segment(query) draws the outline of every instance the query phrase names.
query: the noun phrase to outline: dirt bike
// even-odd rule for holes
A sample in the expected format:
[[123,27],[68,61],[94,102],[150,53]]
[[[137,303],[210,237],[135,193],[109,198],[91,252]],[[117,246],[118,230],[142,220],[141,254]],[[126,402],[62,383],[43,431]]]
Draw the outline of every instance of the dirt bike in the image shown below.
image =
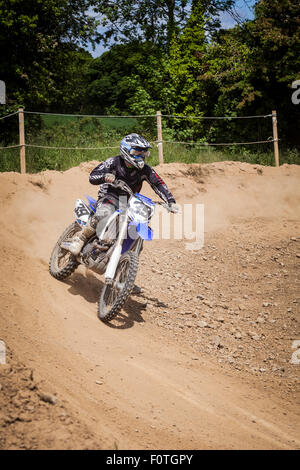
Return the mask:
[[[112,320],[118,313],[131,293],[133,288],[138,269],[139,255],[143,247],[143,240],[153,240],[153,232],[149,225],[150,220],[154,214],[156,203],[170,211],[168,204],[160,201],[156,202],[138,193],[134,194],[129,186],[121,180],[116,179],[114,183],[106,183],[128,193],[129,197],[126,208],[122,210],[118,209],[111,215],[101,233],[92,235],[86,242],[78,256],[74,256],[66,249],[72,238],[87,222],[90,216],[95,214],[97,201],[89,196],[86,196],[89,204],[85,204],[80,198],[76,200],[74,212],[76,221],[64,231],[58,240],[52,252],[49,264],[50,274],[58,280],[63,280],[70,276],[80,264],[85,266],[99,274],[104,274],[105,282],[99,297],[98,308],[98,317],[105,322]],[[107,243],[107,235],[111,232],[113,227],[117,238]]]

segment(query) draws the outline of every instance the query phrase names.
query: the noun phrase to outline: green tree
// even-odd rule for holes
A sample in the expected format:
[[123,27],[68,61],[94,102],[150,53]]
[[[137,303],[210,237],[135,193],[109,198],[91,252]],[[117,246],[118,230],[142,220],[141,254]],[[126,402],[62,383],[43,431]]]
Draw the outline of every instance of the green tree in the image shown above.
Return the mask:
[[294,105],[291,100],[292,91],[291,87],[292,82],[300,78],[300,3],[293,0],[260,0],[255,6],[255,17],[253,21],[246,23],[242,31],[241,40],[245,42],[252,51],[250,65],[252,71],[251,82],[258,93],[253,105],[256,110],[269,109],[277,109],[279,118],[279,135],[282,139],[282,144],[288,145],[293,144],[300,146],[299,130],[300,112],[299,106]]
[[[199,85],[198,77],[201,69],[201,58],[206,47],[205,28],[205,11],[202,2],[193,1],[190,15],[186,25],[182,33],[176,37],[175,34],[171,43],[168,69],[170,80],[169,87],[172,92],[172,113],[189,116],[198,116],[202,114],[204,110],[203,103],[204,97],[203,90]],[[196,122],[175,120],[174,125],[178,129],[177,136],[181,139],[192,139],[195,135]]]
[[[143,42],[147,42],[164,47],[168,50],[174,34],[177,35],[184,29],[189,18],[192,4],[191,0],[138,0],[94,0],[94,10],[100,14],[103,31],[101,37],[106,43],[115,42],[123,42],[131,43],[135,41]],[[221,25],[219,17],[220,12],[230,9],[234,3],[234,0],[194,0],[193,4],[197,4],[203,8],[205,17],[207,30],[211,32]]]
[[[300,145],[299,132],[300,109],[291,102],[292,82],[300,78],[300,4],[291,0],[261,0],[256,3],[254,19],[227,31],[220,31],[214,36],[214,40],[207,46],[206,52],[201,61],[200,81],[209,91],[208,95],[211,104],[210,113],[214,115],[260,115],[269,114],[274,108],[278,112],[279,134],[282,146]],[[235,121],[220,123],[217,128],[210,128],[211,137],[214,133],[216,139],[228,136],[228,141],[242,138],[254,140],[263,140],[272,134],[270,119],[263,121],[259,120],[239,122]]]
[[[66,82],[66,72],[71,69],[71,61],[75,59],[75,63],[79,64],[83,58],[83,54],[78,47],[96,39],[96,20],[88,15],[87,10],[91,4],[90,0],[0,0],[0,42],[1,56],[0,61],[1,79],[6,82],[8,106],[26,105],[32,109],[44,109],[54,103],[60,103],[64,98],[60,85]],[[81,73],[79,66],[77,71],[73,70],[76,83],[75,73]],[[71,101],[67,97],[66,102]]]
[[[293,105],[291,98],[292,93],[291,86],[293,81],[300,78],[300,5],[292,0],[260,0],[256,5],[254,19],[229,30],[220,30],[215,33],[211,41],[201,41],[200,28],[193,27],[188,35],[188,29],[174,42],[170,62],[171,67],[170,72],[172,80],[177,90],[178,102],[178,111],[187,114],[204,114],[212,116],[227,116],[269,114],[273,108],[279,112],[279,132],[282,146],[299,145],[299,106]],[[272,133],[270,119],[260,120],[207,121],[197,126],[195,121],[189,131],[191,135],[206,137],[208,141],[222,142],[264,140]]]
[[[118,112],[122,113],[149,114],[153,113],[161,102],[164,88],[164,75],[166,56],[164,52],[150,43],[139,43],[135,42],[130,44],[116,45],[112,46],[110,50],[91,62],[88,73],[90,82],[87,90],[88,96],[89,109],[95,112],[104,112],[109,113]],[[144,99],[141,101],[142,95]],[[148,100],[144,97],[148,96]]]

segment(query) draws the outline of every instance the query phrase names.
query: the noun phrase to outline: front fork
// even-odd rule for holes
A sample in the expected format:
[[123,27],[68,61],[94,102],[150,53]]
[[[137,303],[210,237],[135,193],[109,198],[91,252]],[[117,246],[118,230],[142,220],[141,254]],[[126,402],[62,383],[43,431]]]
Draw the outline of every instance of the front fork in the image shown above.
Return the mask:
[[143,248],[143,239],[140,237],[139,237],[136,244],[133,249],[132,251],[133,251],[138,255],[139,255]]
[[116,241],[114,249],[111,256],[105,272],[105,283],[108,284],[112,284],[115,275],[116,269],[118,265],[122,250],[122,245],[127,233],[128,217],[127,212],[123,215],[124,219],[120,229],[118,237]]

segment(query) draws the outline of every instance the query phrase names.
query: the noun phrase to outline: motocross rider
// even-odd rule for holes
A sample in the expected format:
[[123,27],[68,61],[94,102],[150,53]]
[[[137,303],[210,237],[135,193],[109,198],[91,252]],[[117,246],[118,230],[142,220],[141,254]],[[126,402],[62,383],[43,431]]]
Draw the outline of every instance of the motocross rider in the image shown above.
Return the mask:
[[120,155],[112,157],[101,163],[90,172],[89,182],[94,185],[100,185],[96,211],[79,233],[74,236],[68,248],[69,251],[75,256],[79,254],[86,241],[96,232],[99,237],[109,218],[119,207],[119,200],[120,196],[128,198],[128,193],[107,183],[113,183],[116,179],[125,181],[133,192],[140,192],[142,187],[143,181],[147,181],[153,189],[169,206],[170,211],[176,213],[179,209],[173,196],[160,176],[149,165],[145,164],[145,158],[149,157],[151,145],[143,136],[133,133],[124,137],[120,145]]

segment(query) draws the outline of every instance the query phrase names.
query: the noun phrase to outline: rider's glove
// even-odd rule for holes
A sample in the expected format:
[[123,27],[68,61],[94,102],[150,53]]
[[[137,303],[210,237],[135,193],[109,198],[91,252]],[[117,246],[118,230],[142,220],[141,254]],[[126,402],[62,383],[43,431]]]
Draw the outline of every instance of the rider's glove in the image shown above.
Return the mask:
[[105,182],[110,183],[114,183],[115,179],[116,179],[115,175],[110,173],[107,173],[105,176]]
[[178,205],[174,203],[169,203],[169,211],[175,213],[179,213],[180,210]]

